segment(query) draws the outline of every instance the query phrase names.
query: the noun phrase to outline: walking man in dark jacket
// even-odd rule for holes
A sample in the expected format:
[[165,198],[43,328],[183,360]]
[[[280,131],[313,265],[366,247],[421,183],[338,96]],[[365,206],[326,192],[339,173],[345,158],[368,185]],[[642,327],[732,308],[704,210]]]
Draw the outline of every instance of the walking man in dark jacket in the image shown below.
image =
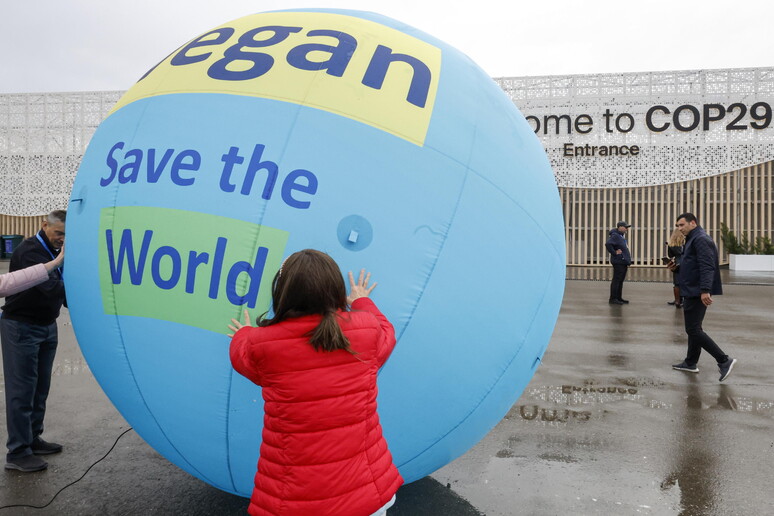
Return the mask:
[[613,267],[613,276],[610,289],[609,303],[620,305],[627,304],[630,302],[622,298],[622,287],[627,273],[628,267],[631,263],[631,257],[625,236],[631,226],[625,221],[618,221],[616,229],[610,229],[608,238],[605,245],[607,250],[610,254],[610,261]]
[[684,213],[677,217],[676,227],[687,237],[679,266],[671,262],[666,266],[671,270],[677,270],[680,292],[683,298],[683,306],[685,326],[688,337],[688,351],[684,362],[673,365],[673,369],[695,373],[700,372],[697,366],[702,348],[711,354],[717,362],[720,373],[720,381],[726,380],[737,361],[724,353],[721,349],[701,328],[707,308],[713,303],[712,295],[721,295],[722,291],[717,248],[709,235],[698,225],[696,217],[691,213]]
[[[27,472],[41,471],[47,467],[47,462],[37,456],[61,452],[61,445],[44,441],[41,437],[54,360],[58,339],[56,319],[65,300],[65,292],[61,268],[50,271],[47,281],[29,289],[7,297],[0,320],[0,340],[2,348],[8,437],[5,469],[12,469]],[[60,253],[64,241],[66,211],[58,210],[49,214],[43,221],[41,230],[34,236],[22,242],[12,254],[9,270],[14,271],[39,263],[49,262]]]

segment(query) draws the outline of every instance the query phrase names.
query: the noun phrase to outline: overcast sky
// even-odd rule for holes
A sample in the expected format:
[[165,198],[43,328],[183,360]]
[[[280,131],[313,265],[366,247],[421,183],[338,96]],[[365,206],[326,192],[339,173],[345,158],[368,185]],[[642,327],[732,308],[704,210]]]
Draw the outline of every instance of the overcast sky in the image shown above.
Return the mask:
[[223,0],[0,0],[0,46],[1,52],[0,93],[111,90],[127,90],[145,71],[182,44],[218,25],[246,15],[269,10],[316,6],[374,11],[410,24],[452,45],[468,55],[492,77],[579,74],[588,73],[762,67],[774,66],[774,45],[770,27],[774,14],[774,1],[738,0],[731,2],[684,0],[659,1],[595,0],[539,0],[527,3],[516,0],[383,0],[271,1]]

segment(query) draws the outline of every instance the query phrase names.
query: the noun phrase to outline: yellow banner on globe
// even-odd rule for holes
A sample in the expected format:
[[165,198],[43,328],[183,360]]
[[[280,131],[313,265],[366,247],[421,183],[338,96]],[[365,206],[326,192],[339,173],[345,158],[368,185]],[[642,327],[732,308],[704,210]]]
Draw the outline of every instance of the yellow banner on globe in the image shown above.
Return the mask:
[[271,12],[245,17],[221,26],[191,41],[171,54],[139,80],[118,102],[111,113],[132,102],[152,96],[186,93],[217,93],[258,97],[299,104],[344,116],[405,139],[419,146],[423,145],[433,111],[441,67],[441,49],[400,31],[368,20],[340,14],[316,12]]

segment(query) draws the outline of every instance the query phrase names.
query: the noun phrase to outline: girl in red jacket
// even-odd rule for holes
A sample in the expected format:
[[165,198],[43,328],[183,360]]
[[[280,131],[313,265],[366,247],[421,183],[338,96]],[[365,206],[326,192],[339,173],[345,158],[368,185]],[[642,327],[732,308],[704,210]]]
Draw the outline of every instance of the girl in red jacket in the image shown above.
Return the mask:
[[396,342],[393,326],[368,297],[377,284],[369,285],[370,275],[361,270],[358,281],[349,272],[350,294],[348,298],[340,269],[332,258],[322,252],[306,249],[288,257],[274,278],[272,289],[273,317],[261,316],[257,327],[251,327],[246,310],[244,324],[232,318],[230,356],[234,369],[261,387],[264,401],[264,423],[258,468],[248,511],[250,515],[307,515],[366,516],[384,513],[394,502],[396,492],[403,482],[387,447],[377,413],[377,372],[391,354]]

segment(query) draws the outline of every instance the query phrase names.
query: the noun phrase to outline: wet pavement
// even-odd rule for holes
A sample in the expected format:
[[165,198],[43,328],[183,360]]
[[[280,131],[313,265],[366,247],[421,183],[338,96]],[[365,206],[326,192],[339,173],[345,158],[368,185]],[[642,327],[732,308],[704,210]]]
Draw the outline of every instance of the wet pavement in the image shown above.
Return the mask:
[[[745,271],[733,271],[726,267],[720,267],[722,285],[741,285],[774,286],[774,273],[769,272]],[[581,267],[573,266],[566,269],[566,279],[571,280],[578,280],[610,282],[614,270],[609,266],[595,266]],[[664,267],[653,268],[635,267],[628,269],[626,281],[631,282],[672,282],[672,273]]]
[[[546,515],[569,514],[596,515],[774,515],[774,407],[774,274],[735,275],[724,269],[725,292],[710,308],[703,328],[739,363],[725,383],[719,383],[717,369],[710,356],[702,355],[699,375],[674,371],[669,366],[685,358],[686,344],[681,311],[666,304],[672,293],[668,275],[659,270],[632,269],[623,291],[630,305],[607,305],[607,268],[569,268],[565,297],[552,341],[537,374],[507,416],[474,449],[429,477],[402,488],[388,516]],[[16,504],[44,505],[63,489],[46,508],[0,507],[0,515],[114,515],[157,514],[216,515],[245,514],[247,500],[217,490],[176,468],[147,446],[129,427],[100,390],[79,351],[65,310],[60,320],[60,341],[48,411],[45,438],[65,444],[64,453],[47,457],[49,469],[32,475],[0,470],[0,506]],[[0,441],[5,442],[5,426],[0,424]],[[0,262],[0,272],[7,271],[7,262]]]
[[774,515],[774,490],[770,487],[774,471],[774,321],[774,286],[728,285],[709,310],[703,328],[728,353],[740,361],[730,377],[721,385],[714,360],[704,353],[699,363],[700,374],[681,373],[669,367],[685,357],[686,344],[681,311],[666,304],[672,292],[668,283],[626,282],[623,296],[632,302],[625,306],[607,305],[608,282],[570,280],[552,341],[537,374],[504,420],[471,451],[432,476],[450,487],[480,511],[490,516],[519,514],[538,515],[573,514],[606,515],[650,514],[661,515]]

